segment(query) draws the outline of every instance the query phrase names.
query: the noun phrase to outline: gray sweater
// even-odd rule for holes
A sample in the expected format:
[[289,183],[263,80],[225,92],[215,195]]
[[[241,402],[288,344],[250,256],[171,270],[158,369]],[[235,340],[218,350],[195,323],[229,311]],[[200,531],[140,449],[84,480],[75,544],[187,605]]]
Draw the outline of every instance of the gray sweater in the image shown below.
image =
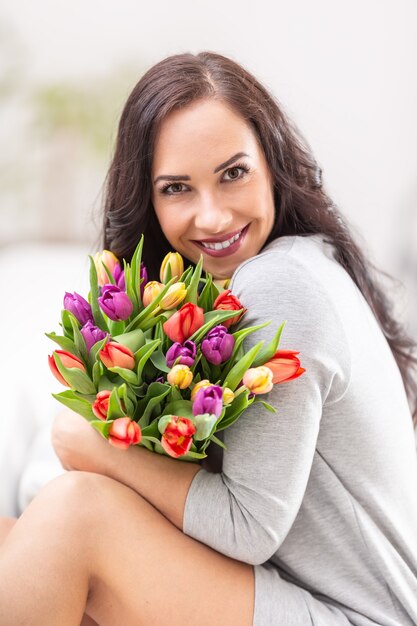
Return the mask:
[[185,504],[184,533],[233,558],[255,565],[269,561],[275,565],[282,577],[342,610],[353,625],[361,626],[373,623],[387,625],[417,625],[417,460],[411,417],[400,372],[387,342],[361,292],[334,257],[334,248],[319,235],[282,237],[269,244],[261,253],[239,265],[229,287],[248,309],[243,325],[255,324],[272,319],[271,325],[249,336],[246,348],[263,339],[270,340],[279,324],[287,319],[279,348],[298,350],[305,372],[299,379],[278,385],[263,397],[277,408],[276,415],[259,405],[252,405],[231,428],[222,431],[227,452],[211,443],[208,459],[192,481]]

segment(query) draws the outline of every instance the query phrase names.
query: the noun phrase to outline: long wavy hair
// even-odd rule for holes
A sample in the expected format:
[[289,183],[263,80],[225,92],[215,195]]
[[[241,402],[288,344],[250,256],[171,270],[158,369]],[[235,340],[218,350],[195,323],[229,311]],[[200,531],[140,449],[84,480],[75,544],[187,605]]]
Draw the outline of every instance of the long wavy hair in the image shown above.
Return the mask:
[[306,142],[276,100],[256,78],[231,59],[216,53],[205,51],[195,55],[188,53],[174,55],[164,59],[149,69],[138,82],[128,98],[121,115],[114,155],[106,178],[104,200],[103,247],[111,250],[120,258],[130,260],[142,232],[147,243],[143,256],[150,279],[158,279],[160,262],[171,248],[160,227],[151,202],[151,173],[156,135],[162,121],[171,112],[197,100],[212,98],[222,101],[229,105],[251,125],[263,150],[274,181],[275,223],[265,246],[279,236],[322,234],[335,246],[337,259],[354,281],[369,304],[389,344],[400,370],[415,424],[417,426],[417,382],[415,374],[417,359],[413,352],[416,346],[395,318],[392,305],[378,281],[376,272],[387,275],[372,264],[355,241],[349,226],[323,188],[320,169]]

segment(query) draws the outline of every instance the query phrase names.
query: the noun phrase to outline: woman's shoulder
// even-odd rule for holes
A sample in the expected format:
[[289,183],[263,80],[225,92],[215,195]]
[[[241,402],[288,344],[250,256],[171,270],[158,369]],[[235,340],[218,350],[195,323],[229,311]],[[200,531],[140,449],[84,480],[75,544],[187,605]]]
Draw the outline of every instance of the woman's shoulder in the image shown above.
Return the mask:
[[240,288],[262,283],[268,286],[285,281],[291,281],[328,282],[332,273],[338,274],[344,271],[336,259],[334,245],[321,234],[299,235],[279,237],[269,243],[261,252],[240,264],[236,269],[231,279],[230,288],[236,285]]

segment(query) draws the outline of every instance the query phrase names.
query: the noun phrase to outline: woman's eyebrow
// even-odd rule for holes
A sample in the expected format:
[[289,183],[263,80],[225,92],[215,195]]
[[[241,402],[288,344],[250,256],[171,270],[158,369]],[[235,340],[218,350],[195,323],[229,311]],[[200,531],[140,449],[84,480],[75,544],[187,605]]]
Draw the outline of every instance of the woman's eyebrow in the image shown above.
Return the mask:
[[[235,161],[240,158],[245,157],[249,157],[249,155],[243,152],[238,152],[223,163],[218,166],[214,169],[213,173],[216,173],[230,165]],[[160,180],[179,181],[186,180],[190,180],[190,176],[186,175],[160,175],[154,179],[154,184]]]

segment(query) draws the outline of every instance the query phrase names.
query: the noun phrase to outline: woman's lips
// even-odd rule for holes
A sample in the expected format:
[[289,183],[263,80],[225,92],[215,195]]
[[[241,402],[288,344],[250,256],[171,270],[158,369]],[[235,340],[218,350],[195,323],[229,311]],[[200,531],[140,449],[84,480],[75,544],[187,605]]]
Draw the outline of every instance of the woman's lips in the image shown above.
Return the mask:
[[[250,224],[249,224],[242,229],[240,237],[228,247],[217,250],[212,249],[204,246],[198,241],[193,242],[206,254],[213,257],[223,257],[228,256],[235,253],[241,246],[245,238]],[[239,230],[230,236],[231,237],[235,236],[233,235],[240,232]]]

